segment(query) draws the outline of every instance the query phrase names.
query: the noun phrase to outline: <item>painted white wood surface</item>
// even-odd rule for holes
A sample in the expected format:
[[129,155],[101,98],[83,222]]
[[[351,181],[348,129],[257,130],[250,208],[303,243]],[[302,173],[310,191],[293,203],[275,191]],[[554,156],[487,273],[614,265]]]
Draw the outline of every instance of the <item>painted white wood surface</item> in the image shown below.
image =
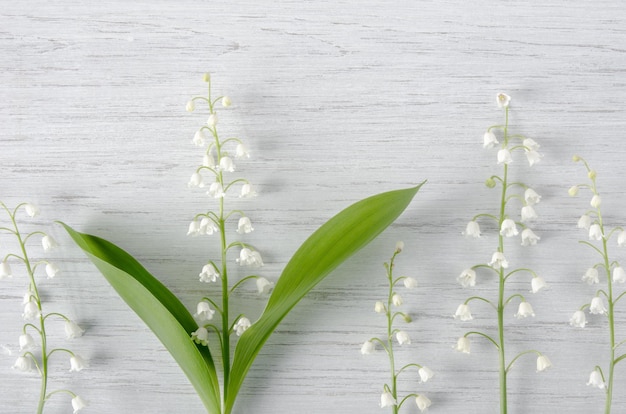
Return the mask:
[[[264,276],[275,279],[297,245],[325,220],[350,203],[371,194],[430,180],[404,215],[391,228],[315,290],[288,317],[263,350],[244,385],[236,413],[377,413],[380,390],[388,375],[383,353],[365,358],[359,352],[361,342],[383,330],[382,320],[372,311],[374,301],[386,294],[383,267],[397,240],[404,240],[407,252],[398,259],[398,271],[417,278],[421,288],[404,294],[414,322],[406,327],[414,342],[399,352],[399,358],[424,363],[437,373],[426,385],[406,376],[402,389],[423,391],[433,400],[432,413],[493,413],[498,407],[496,354],[489,345],[475,340],[471,356],[454,353],[452,344],[469,328],[492,329],[496,320],[487,307],[474,306],[475,322],[461,323],[451,317],[457,305],[472,293],[495,295],[493,281],[482,278],[473,293],[462,288],[454,280],[463,267],[486,259],[497,244],[493,231],[475,242],[460,235],[471,216],[494,208],[498,197],[481,183],[497,170],[494,152],[481,149],[484,128],[502,121],[493,97],[502,90],[512,96],[511,128],[540,142],[544,160],[530,170],[520,158],[513,169],[543,196],[535,229],[542,238],[540,245],[515,253],[547,279],[551,289],[529,297],[537,315],[530,320],[507,319],[511,350],[542,349],[555,365],[550,371],[536,375],[534,359],[521,359],[510,376],[510,413],[602,413],[602,392],[585,385],[590,369],[606,360],[606,325],[596,316],[583,331],[568,326],[569,315],[595,293],[579,277],[597,258],[576,241],[584,237],[575,222],[587,205],[587,197],[567,198],[567,187],[585,179],[585,170],[569,161],[575,152],[585,156],[597,170],[608,225],[625,224],[626,36],[626,11],[621,1],[413,1],[194,1],[84,2],[60,1],[3,2],[0,12],[0,199],[11,205],[27,199],[41,206],[42,215],[32,222],[46,227],[63,245],[52,254],[63,270],[55,280],[41,280],[47,308],[73,315],[88,331],[69,345],[90,360],[91,369],[69,375],[65,359],[53,367],[53,386],[68,386],[90,401],[89,413],[202,413],[202,405],[175,362],[58,227],[48,224],[56,218],[114,241],[135,255],[191,307],[206,290],[195,277],[206,255],[215,250],[212,240],[185,238],[189,218],[211,200],[185,186],[200,154],[190,141],[205,115],[184,112],[186,99],[205,90],[200,74],[211,71],[216,92],[230,95],[235,105],[219,114],[222,128],[248,141],[253,157],[239,163],[241,173],[257,184],[261,195],[244,206],[256,229],[249,239],[265,253]],[[33,413],[39,380],[10,370],[14,356],[0,355],[0,413]],[[16,349],[25,279],[19,276],[0,282],[0,343]],[[625,371],[618,365],[614,412],[626,412]],[[240,304],[251,312],[262,310],[263,299],[246,290]],[[68,399],[50,401],[48,413],[70,413]],[[620,337],[625,336],[626,313],[618,311]],[[613,249],[617,261],[626,253]]]

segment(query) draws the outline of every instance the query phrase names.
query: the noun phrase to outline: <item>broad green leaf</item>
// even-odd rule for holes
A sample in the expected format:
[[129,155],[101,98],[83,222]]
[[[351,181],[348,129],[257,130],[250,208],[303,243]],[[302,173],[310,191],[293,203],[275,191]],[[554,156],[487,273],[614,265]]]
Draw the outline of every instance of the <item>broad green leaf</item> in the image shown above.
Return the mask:
[[278,280],[265,309],[259,320],[252,325],[239,339],[236,348],[225,403],[225,413],[231,413],[237,394],[250,367],[264,344],[280,322],[288,313],[310,290],[327,276],[330,272],[373,239],[392,223],[406,208],[423,183],[416,187],[379,194],[358,202],[340,212],[323,225],[306,240],[292,257]]
[[192,316],[180,301],[160,282],[155,278],[131,256],[123,250],[104,239],[78,232],[61,222],[76,243],[87,255],[123,299],[151,329],[169,351],[188,377],[209,413],[214,414],[221,414],[221,396],[215,367],[208,347],[196,345],[190,338],[190,333],[199,328]]

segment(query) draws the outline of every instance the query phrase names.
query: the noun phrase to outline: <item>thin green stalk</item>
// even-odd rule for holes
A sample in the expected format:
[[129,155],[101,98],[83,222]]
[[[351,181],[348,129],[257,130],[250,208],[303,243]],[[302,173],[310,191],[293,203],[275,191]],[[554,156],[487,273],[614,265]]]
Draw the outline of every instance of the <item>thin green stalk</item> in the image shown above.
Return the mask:
[[[395,360],[393,350],[393,318],[391,310],[393,303],[393,290],[394,286],[393,281],[393,275],[392,271],[394,264],[394,260],[397,254],[398,253],[394,253],[387,268],[387,276],[389,281],[389,285],[387,306],[387,310],[386,314],[387,318],[387,351],[389,359],[391,376],[391,391],[394,401],[397,401],[397,375],[395,371]],[[392,414],[398,414],[399,410],[399,405],[397,404],[392,406]]]
[[10,217],[15,230],[14,234],[17,238],[22,254],[23,262],[25,264],[30,283],[29,291],[31,291],[36,301],[39,312],[39,326],[38,330],[40,335],[41,343],[41,363],[39,367],[41,375],[40,394],[37,410],[37,414],[42,414],[45,406],[48,380],[48,364],[47,337],[45,327],[45,318],[42,309],[40,297],[34,276],[34,271],[28,255],[24,240],[18,228],[14,212]]

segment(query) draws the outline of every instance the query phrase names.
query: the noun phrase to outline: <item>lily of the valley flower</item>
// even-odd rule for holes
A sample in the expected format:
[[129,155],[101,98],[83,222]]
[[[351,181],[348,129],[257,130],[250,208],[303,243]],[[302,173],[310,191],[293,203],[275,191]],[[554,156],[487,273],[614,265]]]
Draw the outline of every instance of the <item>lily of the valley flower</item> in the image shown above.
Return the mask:
[[497,104],[499,108],[507,108],[509,105],[511,98],[509,95],[502,93],[498,93],[496,98]]
[[434,376],[434,372],[426,366],[422,366],[418,371],[418,374],[420,378],[420,382],[424,383],[426,382]]
[[209,191],[208,189],[207,194],[208,195],[215,198],[221,198],[225,196],[224,190],[221,183],[217,182],[213,182],[209,187]]
[[361,349],[361,354],[366,355],[372,354],[375,350],[375,343],[371,341],[365,341],[362,346]]
[[0,263],[0,280],[5,278],[9,278],[12,277],[12,271],[10,265],[5,261],[4,261]]
[[538,217],[534,209],[531,205],[527,205],[521,208],[521,221],[524,222],[534,220],[538,218]]
[[58,244],[51,236],[47,235],[44,235],[41,240],[44,251],[48,251],[58,246]]
[[204,146],[206,141],[206,137],[203,131],[202,130],[198,130],[194,135],[194,137],[192,141],[194,145],[200,147]]
[[626,231],[622,230],[618,233],[617,242],[618,246],[622,247],[625,246],[626,246]]
[[572,316],[569,321],[569,324],[574,327],[578,327],[583,328],[586,326],[587,322],[585,313],[581,310],[577,310]]
[[592,198],[590,202],[590,205],[596,209],[600,207],[601,203],[601,197],[597,194],[595,194]]
[[583,274],[582,280],[586,282],[586,283],[590,285],[599,283],[599,274],[596,268],[588,268],[584,275]]
[[25,320],[30,320],[34,319],[39,318],[41,314],[39,308],[37,304],[34,300],[29,300],[24,306],[24,308],[22,316]]
[[605,314],[607,313],[607,309],[605,308],[604,303],[601,297],[597,296],[595,296],[591,301],[589,308],[590,313],[593,314]]
[[613,282],[623,283],[626,282],[626,272],[623,267],[619,266],[618,266],[613,269]]
[[526,301],[522,301],[519,305],[517,313],[516,312],[515,317],[519,319],[524,318],[525,318],[529,316],[535,317],[535,314],[531,305]]
[[412,343],[411,342],[409,335],[404,331],[397,331],[396,334],[396,339],[400,345],[408,344]]
[[211,235],[217,232],[218,232],[218,228],[215,224],[211,219],[207,217],[203,217],[200,221],[200,226],[198,232],[201,235]]
[[86,401],[79,396],[74,396],[71,401],[71,403],[73,410],[73,414],[77,414],[80,410],[88,406],[88,405],[87,401]]
[[235,171],[235,167],[233,162],[231,158],[227,156],[223,156],[220,160],[220,169],[223,171],[231,172]]
[[456,351],[461,352],[466,354],[470,354],[470,339],[464,336],[458,339],[455,348]]
[[88,368],[88,364],[81,356],[77,355],[73,355],[70,359],[70,372],[78,372],[82,370],[83,369]]
[[384,313],[386,312],[386,308],[383,302],[381,301],[377,301],[375,304],[375,305],[374,309],[376,313]]
[[483,147],[489,149],[495,147],[499,142],[496,137],[494,133],[490,131],[486,131],[483,137]]
[[201,322],[210,320],[213,318],[215,311],[211,308],[209,303],[205,301],[199,301],[196,307],[196,313],[193,315]]
[[573,185],[575,186],[570,187],[568,191],[568,194],[573,197],[577,195],[579,191],[579,187],[577,185]]
[[505,269],[508,268],[508,262],[502,252],[494,252],[491,261],[487,264],[497,270],[501,268]]
[[23,351],[28,351],[33,349],[37,347],[33,338],[30,334],[26,333],[25,333],[21,335],[20,334],[19,341],[20,351],[25,352]]
[[544,279],[539,276],[537,276],[532,278],[531,283],[531,289],[532,293],[536,293],[542,289],[546,287],[546,283]]
[[239,219],[238,224],[237,233],[242,234],[246,234],[251,233],[254,229],[249,218],[245,216],[244,216]]
[[536,245],[537,243],[541,238],[534,233],[530,228],[526,228],[522,231],[521,238],[521,245],[524,246]]
[[417,406],[420,411],[421,412],[425,412],[432,404],[431,400],[422,394],[421,394],[416,397],[415,401]]
[[589,229],[589,239],[592,240],[602,240],[603,236],[600,225],[596,223],[597,224],[592,224]]
[[478,223],[474,220],[471,221],[467,223],[466,230],[463,232],[464,236],[477,238],[481,236],[480,228]]
[[199,187],[200,188],[204,187],[203,179],[202,175],[198,172],[194,172],[190,178],[188,185],[189,188],[195,187]]
[[242,185],[241,190],[240,197],[244,198],[255,197],[257,194],[249,183],[246,183]]
[[31,358],[29,357],[23,356],[19,356],[16,360],[12,367],[14,369],[23,372],[29,372],[34,370],[34,364]]
[[26,203],[24,206],[25,211],[28,216],[32,218],[33,217],[37,216],[40,212],[39,208],[36,206],[30,203]]
[[515,236],[519,234],[515,221],[511,219],[504,219],[501,225],[500,234],[505,237],[511,237]]
[[46,273],[48,278],[53,278],[57,275],[60,270],[55,264],[51,263],[46,263],[45,270]]
[[232,103],[231,99],[227,96],[223,96],[221,100],[221,103],[223,107],[230,107]]
[[381,394],[380,404],[381,408],[395,406],[397,403],[393,396],[390,392],[386,391]]
[[216,124],[217,126],[218,119],[217,115],[214,113],[212,113],[207,120],[207,125],[211,128],[215,128]]
[[578,219],[577,226],[579,228],[589,229],[591,225],[592,221],[590,216],[585,214]]
[[249,152],[247,148],[244,144],[240,143],[236,146],[235,153],[235,157],[238,158],[250,158],[250,156]]
[[417,287],[418,285],[418,283],[416,279],[411,277],[407,277],[403,279],[403,283],[406,288],[409,289],[413,289]]
[[471,287],[475,286],[476,282],[476,272],[472,269],[467,268],[469,269],[464,269],[461,273],[457,278],[457,282],[458,282],[464,287]]
[[468,321],[473,319],[470,309],[468,305],[463,303],[458,306],[454,316],[455,319],[458,319],[462,321]]
[[274,285],[274,284],[267,279],[263,277],[260,277],[256,279],[256,284],[257,290],[259,294],[266,294],[270,292]]
[[401,296],[398,294],[394,294],[392,297],[392,302],[394,306],[400,306],[403,304],[403,300]]
[[77,338],[82,336],[84,332],[84,330],[74,322],[69,320],[66,320],[64,327],[65,334],[67,339],[72,339]]
[[530,138],[524,139],[522,144],[524,147],[525,152],[528,162],[531,167],[536,163],[540,161],[542,156],[538,151],[540,147],[534,140]]
[[500,149],[497,154],[497,163],[500,164],[510,164],[513,160],[510,151],[507,149]]
[[193,112],[195,109],[195,104],[193,100],[189,100],[186,104],[185,108],[187,112]]
[[234,329],[237,336],[241,336],[251,325],[251,323],[249,319],[245,317],[241,317],[234,326],[233,329]]
[[588,380],[587,384],[600,389],[604,389],[606,387],[606,383],[605,383],[601,373],[598,369],[594,369],[590,374],[589,380]]
[[533,190],[534,189],[528,188],[525,190],[524,197],[525,201],[527,205],[534,205],[540,202],[541,198],[542,197]]
[[209,264],[204,265],[200,274],[199,273],[199,278],[200,282],[210,283],[212,282],[216,282],[220,275],[219,273],[213,264],[209,263]]
[[537,372],[541,372],[544,371],[549,368],[553,366],[550,360],[544,355],[539,355],[536,362],[536,368]]
[[203,327],[199,327],[196,331],[192,332],[191,337],[193,341],[199,344],[206,346],[208,346],[209,340],[209,334],[207,329]]
[[260,267],[264,265],[260,254],[258,251],[253,251],[245,246],[240,252],[240,256],[237,262],[242,266]]

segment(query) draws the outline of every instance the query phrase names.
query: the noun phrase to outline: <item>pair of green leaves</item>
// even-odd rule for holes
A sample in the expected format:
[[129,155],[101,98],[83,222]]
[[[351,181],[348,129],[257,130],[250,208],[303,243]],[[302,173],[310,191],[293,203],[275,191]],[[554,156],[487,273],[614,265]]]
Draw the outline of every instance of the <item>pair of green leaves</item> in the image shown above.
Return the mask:
[[172,355],[189,379],[210,414],[230,414],[245,377],[258,353],[276,327],[288,313],[310,290],[327,276],[330,272],[383,231],[404,211],[423,183],[416,187],[379,194],[360,201],[345,209],[325,223],[306,240],[289,261],[278,280],[261,317],[238,340],[228,383],[224,385],[223,407],[217,373],[212,356],[208,347],[195,344],[190,338],[190,333],[199,328],[194,318],[175,295],[153,276],[136,260],[123,250],[104,239],[78,232],[63,224],[74,241],[87,255],[124,300],[151,329]]

